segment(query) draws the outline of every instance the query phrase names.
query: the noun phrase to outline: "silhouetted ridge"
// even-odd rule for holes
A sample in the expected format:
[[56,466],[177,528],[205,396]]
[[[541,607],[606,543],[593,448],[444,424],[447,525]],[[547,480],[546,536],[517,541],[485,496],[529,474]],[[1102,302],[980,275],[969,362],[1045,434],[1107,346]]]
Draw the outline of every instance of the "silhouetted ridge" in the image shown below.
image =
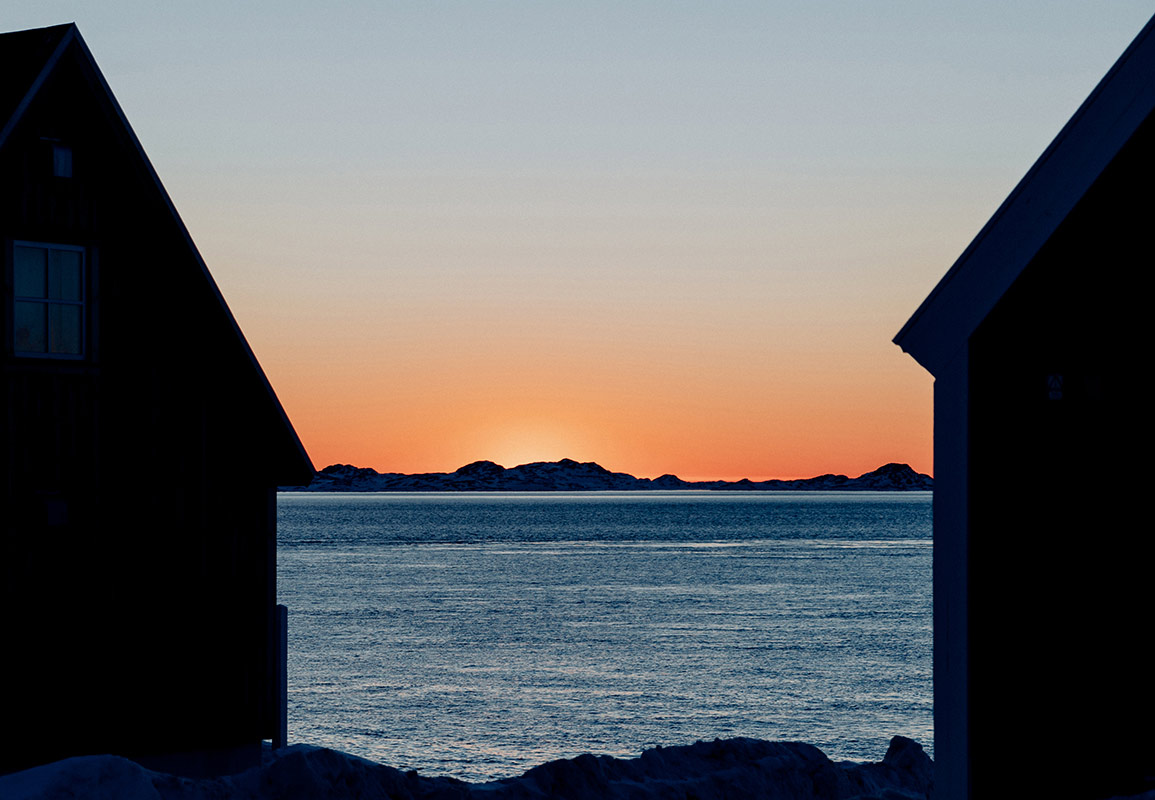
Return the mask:
[[567,458],[554,462],[534,462],[510,468],[485,460],[469,463],[450,473],[378,473],[375,469],[338,464],[325,467],[308,486],[282,487],[283,490],[304,491],[387,492],[460,491],[603,491],[678,490],[764,491],[771,490],[927,491],[933,489],[933,478],[915,471],[908,464],[890,463],[855,478],[840,474],[827,474],[805,479],[754,481],[743,479],[736,481],[685,481],[670,473],[655,479],[637,478],[626,473],[613,472],[594,462],[580,462]]

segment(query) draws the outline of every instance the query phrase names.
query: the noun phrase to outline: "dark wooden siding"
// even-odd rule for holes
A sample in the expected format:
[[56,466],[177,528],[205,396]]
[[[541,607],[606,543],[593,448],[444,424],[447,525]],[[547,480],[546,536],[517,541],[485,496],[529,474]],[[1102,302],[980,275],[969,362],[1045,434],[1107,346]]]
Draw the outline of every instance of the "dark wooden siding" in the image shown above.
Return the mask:
[[[1144,776],[1155,776],[1155,697],[1146,650],[1155,604],[1151,590],[1152,550],[1145,483],[1152,440],[1146,373],[1151,363],[1148,301],[1136,287],[1150,260],[1150,199],[1154,179],[1153,122],[1149,119],[979,328],[970,343],[970,733],[973,797],[1032,795],[1095,798],[1138,791]],[[1006,770],[1009,755],[1021,764],[1050,765],[1039,770]]]

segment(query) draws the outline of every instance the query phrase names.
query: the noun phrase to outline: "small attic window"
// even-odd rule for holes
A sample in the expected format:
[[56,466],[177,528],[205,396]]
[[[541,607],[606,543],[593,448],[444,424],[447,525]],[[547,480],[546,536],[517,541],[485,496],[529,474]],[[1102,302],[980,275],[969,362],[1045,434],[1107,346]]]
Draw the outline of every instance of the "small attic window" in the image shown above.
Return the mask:
[[56,177],[71,178],[73,173],[73,154],[71,146],[56,143],[52,145],[52,163],[53,175]]
[[70,145],[63,143],[61,139],[42,135],[41,140],[47,147],[51,173],[54,177],[67,178],[73,178],[73,151]]

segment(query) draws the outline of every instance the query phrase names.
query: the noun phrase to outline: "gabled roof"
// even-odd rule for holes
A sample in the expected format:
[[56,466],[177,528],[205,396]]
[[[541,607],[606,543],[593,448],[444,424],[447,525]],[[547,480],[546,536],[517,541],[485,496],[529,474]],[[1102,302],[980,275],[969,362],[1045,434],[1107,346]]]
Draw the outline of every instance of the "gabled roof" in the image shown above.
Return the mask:
[[160,202],[171,216],[174,227],[193,259],[232,332],[260,387],[267,395],[269,409],[283,430],[285,446],[277,449],[286,453],[277,480],[284,485],[307,482],[315,472],[313,465],[267,378],[231,312],[169,196],[74,23],[50,27],[0,34],[0,152],[6,146],[12,133],[48,78],[67,55],[76,57],[124,138]]
[[967,340],[1124,145],[1155,108],[1155,20],[1153,16],[893,340],[934,375],[954,358]]
[[65,40],[77,29],[73,23],[45,28],[0,34],[0,86],[0,148],[56,61],[66,45]]

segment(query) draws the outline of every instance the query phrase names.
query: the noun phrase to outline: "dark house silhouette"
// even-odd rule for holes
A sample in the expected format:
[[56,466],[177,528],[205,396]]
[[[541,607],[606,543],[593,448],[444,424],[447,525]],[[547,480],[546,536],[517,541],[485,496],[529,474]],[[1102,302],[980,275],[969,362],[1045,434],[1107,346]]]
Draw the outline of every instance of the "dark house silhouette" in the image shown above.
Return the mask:
[[0,482],[0,772],[70,756],[111,752],[191,774],[230,771],[256,762],[262,739],[283,738],[284,709],[275,578],[276,485],[308,482],[313,467],[162,185],[74,24],[0,35],[0,255],[4,284],[0,389],[3,399]]
[[1146,482],[1152,437],[1148,381],[1151,310],[1139,278],[1150,267],[1155,188],[1155,19],[1143,29],[894,340],[935,376],[934,619],[935,761],[938,798],[1042,797],[1099,798],[1155,787],[1155,685],[1150,650],[1155,610]]

